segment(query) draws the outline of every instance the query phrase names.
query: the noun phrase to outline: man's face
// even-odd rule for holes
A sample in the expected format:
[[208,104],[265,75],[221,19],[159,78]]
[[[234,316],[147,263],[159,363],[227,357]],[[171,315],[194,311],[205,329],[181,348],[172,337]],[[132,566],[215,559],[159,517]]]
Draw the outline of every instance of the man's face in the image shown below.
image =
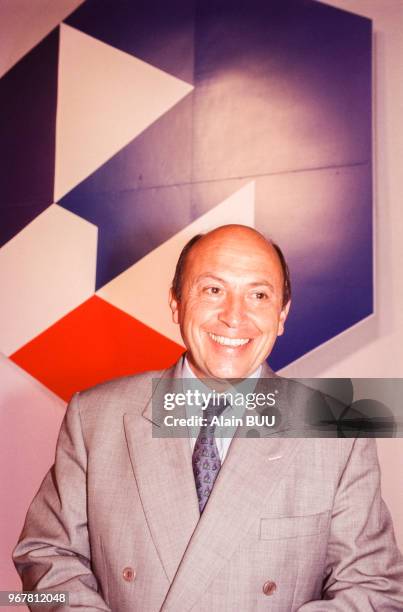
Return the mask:
[[265,242],[261,236],[252,230],[241,227],[226,227],[214,231],[200,239],[190,252],[185,266],[180,302],[171,294],[170,304],[174,321],[180,325],[181,333],[188,352],[188,359],[193,371],[198,377],[227,378],[245,378],[258,368],[271,351],[277,337],[282,334],[289,306],[282,308],[283,280],[281,265],[273,247]]

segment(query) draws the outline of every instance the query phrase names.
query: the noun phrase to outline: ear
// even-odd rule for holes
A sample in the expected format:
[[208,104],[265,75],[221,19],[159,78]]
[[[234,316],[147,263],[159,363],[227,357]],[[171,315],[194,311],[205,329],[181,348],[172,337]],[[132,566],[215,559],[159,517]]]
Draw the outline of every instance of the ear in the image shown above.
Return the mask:
[[169,292],[169,304],[172,314],[172,319],[174,323],[179,324],[179,302],[174,295],[172,288],[171,288]]
[[291,303],[290,299],[287,304],[282,308],[279,319],[279,323],[277,336],[281,336],[284,332],[285,322],[289,312],[291,304]]

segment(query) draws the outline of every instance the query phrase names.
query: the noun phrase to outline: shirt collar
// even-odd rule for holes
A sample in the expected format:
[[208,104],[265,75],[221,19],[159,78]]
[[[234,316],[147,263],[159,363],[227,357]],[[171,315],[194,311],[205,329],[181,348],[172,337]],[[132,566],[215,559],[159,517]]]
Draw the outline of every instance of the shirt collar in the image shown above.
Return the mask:
[[[211,388],[206,385],[196,376],[191,368],[186,353],[183,358],[181,376],[183,383],[183,387],[194,389],[196,388],[207,393],[211,392]],[[236,394],[241,394],[245,395],[254,392],[257,382],[261,375],[262,369],[262,365],[260,365],[251,375],[235,385],[230,385],[227,391]],[[228,402],[228,410],[234,407]]]
[[[189,364],[186,354],[183,357],[180,373],[184,391],[187,389],[198,389],[202,392],[207,393],[211,393],[211,388],[207,387],[194,373]],[[257,382],[261,375],[262,369],[261,364],[250,376],[243,380],[235,386],[230,386],[226,392],[231,392],[237,395],[240,393],[244,396],[248,393],[253,393],[255,389]],[[242,417],[245,412],[245,401],[234,406],[229,401],[226,408],[222,414],[226,416],[232,415],[236,417]],[[216,436],[221,437],[227,437],[231,438],[236,430],[236,426],[222,426],[216,428]],[[190,408],[187,405],[186,412],[188,417],[197,414],[201,414],[201,408]],[[190,428],[190,437],[197,437],[198,432],[198,428]]]
[[[198,378],[194,373],[189,364],[186,353],[183,357],[181,372],[181,379],[196,379]],[[260,378],[262,370],[262,364],[256,370],[247,377],[247,379],[256,379]]]

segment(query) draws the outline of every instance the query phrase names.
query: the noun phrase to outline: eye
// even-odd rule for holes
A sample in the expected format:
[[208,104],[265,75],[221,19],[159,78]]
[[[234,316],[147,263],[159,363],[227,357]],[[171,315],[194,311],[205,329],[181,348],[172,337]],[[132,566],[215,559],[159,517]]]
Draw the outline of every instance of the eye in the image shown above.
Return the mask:
[[210,294],[215,295],[219,294],[221,290],[219,287],[214,286],[206,288],[206,292]]
[[268,297],[267,293],[259,291],[260,292],[255,292],[253,295],[256,300],[261,301],[267,299]]

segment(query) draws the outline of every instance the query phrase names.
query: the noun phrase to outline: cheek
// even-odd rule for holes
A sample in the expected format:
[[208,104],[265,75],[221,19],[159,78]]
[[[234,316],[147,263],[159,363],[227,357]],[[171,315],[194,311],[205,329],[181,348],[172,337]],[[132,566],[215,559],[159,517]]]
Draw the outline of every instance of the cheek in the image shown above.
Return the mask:
[[273,333],[277,333],[279,322],[279,314],[274,306],[261,311],[250,312],[250,319],[255,325],[264,335],[268,335]]
[[188,306],[186,313],[186,319],[188,327],[199,327],[213,318],[216,317],[219,310],[217,306],[210,303],[206,303],[200,300],[193,300]]

